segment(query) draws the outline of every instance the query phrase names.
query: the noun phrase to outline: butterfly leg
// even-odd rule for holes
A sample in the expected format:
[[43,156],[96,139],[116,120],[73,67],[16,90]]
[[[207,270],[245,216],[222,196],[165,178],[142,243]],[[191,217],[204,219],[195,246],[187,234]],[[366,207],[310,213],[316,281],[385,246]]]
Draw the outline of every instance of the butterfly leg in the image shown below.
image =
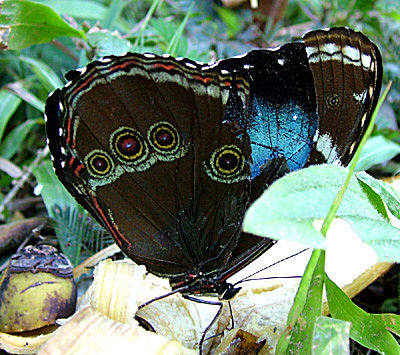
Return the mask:
[[207,338],[206,340],[206,336],[208,332],[221,314],[223,307],[223,302],[218,301],[218,302],[203,300],[193,297],[187,295],[183,295],[184,298],[190,300],[194,302],[206,304],[215,305],[219,306],[219,308],[216,314],[212,320],[209,324],[205,329],[199,343],[199,355],[203,355],[203,347],[204,341],[213,337]]

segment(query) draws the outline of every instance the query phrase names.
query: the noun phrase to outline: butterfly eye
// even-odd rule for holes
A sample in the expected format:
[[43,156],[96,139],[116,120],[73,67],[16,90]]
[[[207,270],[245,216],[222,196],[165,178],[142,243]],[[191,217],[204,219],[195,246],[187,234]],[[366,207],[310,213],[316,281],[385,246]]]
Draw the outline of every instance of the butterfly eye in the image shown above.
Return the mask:
[[148,140],[150,144],[154,150],[156,154],[158,159],[165,161],[170,161],[175,159],[181,148],[181,140],[178,132],[174,126],[168,122],[162,121],[154,124],[149,128],[148,135]]
[[213,152],[210,159],[208,163],[203,162],[203,165],[207,174],[211,179],[220,182],[229,183],[233,183],[247,178],[247,174],[245,172],[245,164],[241,149],[240,149],[235,145],[226,145],[220,148],[219,148]]
[[329,107],[334,107],[338,105],[340,100],[338,95],[337,94],[333,94],[327,97],[327,103]]
[[142,162],[148,158],[149,152],[147,145],[140,133],[133,129],[128,127],[121,127],[115,131],[111,134],[110,141],[110,146],[112,151],[121,162],[126,163],[130,163],[137,164]]
[[84,159],[89,172],[95,177],[101,178],[109,174],[113,169],[113,165],[112,160],[109,155],[105,152],[100,150],[93,150]]

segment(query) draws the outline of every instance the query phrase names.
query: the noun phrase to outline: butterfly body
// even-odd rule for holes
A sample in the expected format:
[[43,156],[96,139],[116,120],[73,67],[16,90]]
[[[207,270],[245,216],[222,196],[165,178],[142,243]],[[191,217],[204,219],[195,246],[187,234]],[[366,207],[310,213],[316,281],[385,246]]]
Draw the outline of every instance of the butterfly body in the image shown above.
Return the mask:
[[145,265],[150,272],[170,279],[171,286],[185,294],[218,294],[223,298],[230,298],[236,291],[225,280],[273,245],[271,240],[244,233],[241,226],[245,211],[267,186],[285,173],[312,164],[328,162],[346,164],[351,158],[366,128],[379,95],[382,73],[379,51],[364,35],[348,29],[338,28],[327,31],[314,31],[304,37],[304,42],[287,44],[275,50],[254,50],[243,56],[206,64],[190,60],[150,54],[131,54],[105,57],[67,75],[68,83],[50,96],[46,104],[46,129],[56,174],[72,195],[111,233],[122,250],[137,263]]

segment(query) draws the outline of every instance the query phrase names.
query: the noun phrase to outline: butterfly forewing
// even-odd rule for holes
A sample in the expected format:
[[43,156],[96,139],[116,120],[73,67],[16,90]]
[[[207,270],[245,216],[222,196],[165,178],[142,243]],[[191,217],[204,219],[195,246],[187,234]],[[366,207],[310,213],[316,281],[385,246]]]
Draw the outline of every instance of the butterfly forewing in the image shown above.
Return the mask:
[[319,30],[308,33],[304,37],[309,63],[313,74],[317,98],[319,123],[314,145],[309,158],[309,164],[315,164],[325,162],[347,165],[353,156],[357,147],[368,125],[380,93],[382,77],[382,60],[378,49],[365,35],[347,28],[333,28],[329,30]]

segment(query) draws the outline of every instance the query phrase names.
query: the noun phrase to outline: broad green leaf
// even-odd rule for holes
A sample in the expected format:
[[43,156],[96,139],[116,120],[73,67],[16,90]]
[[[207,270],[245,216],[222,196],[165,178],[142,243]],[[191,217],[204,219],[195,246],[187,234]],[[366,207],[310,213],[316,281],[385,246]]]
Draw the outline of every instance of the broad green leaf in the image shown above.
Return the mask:
[[386,313],[384,314],[372,314],[373,317],[377,319],[383,323],[387,330],[391,330],[390,331],[398,336],[400,336],[400,314]]
[[55,217],[54,214],[54,207],[58,206],[62,208],[66,206],[76,206],[77,204],[73,198],[64,187],[58,179],[53,170],[52,163],[49,161],[45,161],[38,166],[33,168],[32,171],[40,187],[40,193],[43,199],[48,213],[51,217]]
[[373,166],[391,159],[400,153],[400,145],[389,139],[388,139],[381,135],[378,136],[370,137],[366,143],[363,149],[359,160],[356,169],[358,171],[367,170]]
[[65,15],[66,14],[74,18],[81,18],[87,20],[91,19],[96,21],[104,17],[107,11],[107,7],[98,2],[86,0],[56,0],[58,1],[50,0],[37,0],[33,2],[40,3],[47,6],[51,8],[56,12],[61,15]]
[[349,340],[351,323],[338,319],[321,316],[317,318],[314,329],[313,339],[312,354],[319,355],[334,355],[349,354]]
[[[368,348],[377,351],[382,354],[400,354],[400,346],[392,335],[387,329],[388,322],[385,320],[388,315],[369,314],[354,304],[342,290],[337,286],[326,276],[325,280],[328,303],[331,315],[338,319],[344,320],[352,323],[350,331],[351,338]],[[390,315],[395,321],[398,327],[400,316],[396,315]]]
[[107,30],[101,30],[101,31],[89,33],[87,34],[87,38],[90,45],[98,48],[97,56],[101,57],[107,55],[121,55],[128,51],[130,51],[132,48],[130,41],[121,38],[118,33],[112,33]]
[[383,200],[386,204],[391,213],[396,217],[400,219],[400,193],[387,183],[381,180],[378,180],[369,175],[365,172],[360,172],[356,174],[358,179],[362,181],[373,189]]
[[8,133],[6,137],[0,145],[0,156],[6,159],[11,159],[14,155],[16,153],[21,149],[21,146],[27,136],[31,130],[33,126],[43,122],[43,119],[31,119],[33,120],[28,120],[24,122],[16,127],[9,133]]
[[0,141],[1,141],[6,127],[10,119],[20,104],[22,100],[17,96],[13,93],[7,90],[0,90]]
[[[319,231],[312,226],[313,221],[325,218],[331,204],[344,181],[348,170],[344,168],[332,165],[321,165],[311,167],[289,174],[273,183],[263,194],[248,210],[244,220],[243,229],[247,232],[275,239],[283,239],[294,240],[313,247],[324,248],[324,239]],[[350,223],[352,227],[364,241],[369,242],[374,248],[381,260],[394,261],[398,259],[397,251],[400,247],[400,230],[394,227],[387,221],[387,217],[382,200],[376,198],[372,202],[370,194],[355,177],[353,177],[337,213],[337,217],[341,217]]]
[[79,37],[84,38],[84,33],[72,27],[68,24],[55,12],[50,8],[44,5],[24,0],[4,0],[0,9],[0,28],[3,32],[1,47],[15,50],[22,49],[38,43],[46,43],[52,41],[54,38],[66,36],[71,37]]

